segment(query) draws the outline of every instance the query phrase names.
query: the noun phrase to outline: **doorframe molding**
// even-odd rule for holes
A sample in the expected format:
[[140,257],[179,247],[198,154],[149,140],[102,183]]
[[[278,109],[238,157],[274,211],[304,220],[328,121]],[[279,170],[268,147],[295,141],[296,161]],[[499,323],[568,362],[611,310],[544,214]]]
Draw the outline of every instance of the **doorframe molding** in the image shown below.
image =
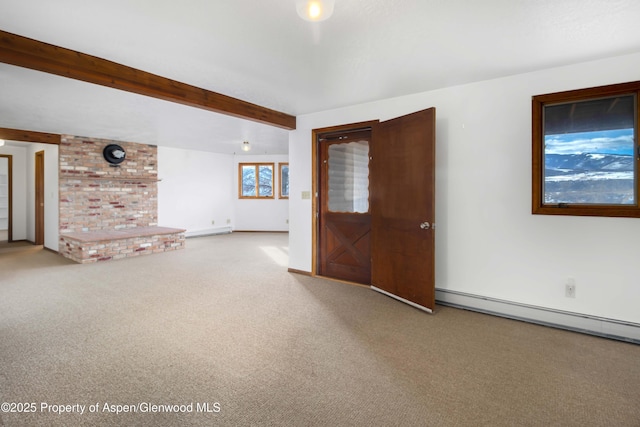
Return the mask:
[[[28,144],[45,144],[58,146],[61,144],[62,134],[40,132],[31,130],[0,127],[0,138],[9,141],[13,141]],[[59,187],[54,190],[59,194]],[[35,243],[35,237],[33,242],[27,239],[28,242]],[[34,220],[35,218],[35,205],[34,207]],[[29,155],[27,154],[28,162],[29,160]],[[59,151],[58,153],[58,162],[59,160]],[[10,211],[10,219],[12,214]],[[60,226],[56,223],[56,227]],[[35,223],[34,225],[34,232],[35,230]]]
[[0,154],[0,158],[7,158],[7,198],[8,202],[7,209],[8,219],[7,226],[8,228],[7,239],[8,243],[13,241],[13,235],[12,231],[13,223],[13,185],[12,187],[13,175],[12,167],[13,159],[13,154]]
[[[319,208],[318,204],[319,186],[318,174],[319,172],[318,164],[319,154],[319,136],[323,134],[338,132],[352,131],[360,129],[370,128],[373,130],[380,120],[372,120],[347,124],[331,126],[327,127],[312,129],[311,133],[312,155],[312,255],[311,276],[317,276],[318,252],[318,238],[319,232],[318,228],[319,218]],[[373,139],[373,133],[372,131],[372,141]]]
[[[46,197],[45,196],[45,150],[41,150],[34,153],[34,169],[35,175],[34,179],[35,185],[34,192],[35,196],[34,211],[34,243],[37,245],[42,245],[44,246],[46,234],[45,227],[45,209],[44,205]],[[39,200],[38,196],[40,190],[42,199],[41,199],[42,206],[38,206]],[[38,166],[40,162],[41,167]]]

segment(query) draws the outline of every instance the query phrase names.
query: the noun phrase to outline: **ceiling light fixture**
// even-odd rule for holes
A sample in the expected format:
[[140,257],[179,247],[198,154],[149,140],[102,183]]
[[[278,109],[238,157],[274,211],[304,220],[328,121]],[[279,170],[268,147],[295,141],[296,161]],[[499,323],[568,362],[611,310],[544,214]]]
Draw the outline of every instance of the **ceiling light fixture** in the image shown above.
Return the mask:
[[251,147],[249,142],[248,141],[244,141],[242,145],[242,150],[246,152],[250,151]]
[[323,21],[327,19],[332,15],[334,8],[335,0],[296,0],[296,7],[298,15],[303,19],[308,21],[315,22]]

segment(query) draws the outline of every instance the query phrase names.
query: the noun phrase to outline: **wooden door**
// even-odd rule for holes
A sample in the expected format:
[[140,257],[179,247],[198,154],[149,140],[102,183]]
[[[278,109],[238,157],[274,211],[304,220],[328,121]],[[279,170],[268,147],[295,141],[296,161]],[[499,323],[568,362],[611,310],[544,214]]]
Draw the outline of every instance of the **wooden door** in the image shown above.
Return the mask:
[[434,234],[435,208],[435,107],[384,122],[374,128],[372,148],[371,201],[372,222],[371,243],[372,266],[371,285],[376,290],[428,311],[433,310],[435,305],[435,238]]
[[318,246],[319,250],[317,268],[319,275],[369,285],[371,273],[371,257],[370,253],[371,231],[371,217],[369,203],[369,157],[371,134],[370,129],[354,131],[346,131],[319,135],[318,141],[319,147],[319,218],[318,222],[319,238]]
[[44,196],[45,192],[44,183],[44,151],[35,152],[35,243],[37,245],[44,245]]

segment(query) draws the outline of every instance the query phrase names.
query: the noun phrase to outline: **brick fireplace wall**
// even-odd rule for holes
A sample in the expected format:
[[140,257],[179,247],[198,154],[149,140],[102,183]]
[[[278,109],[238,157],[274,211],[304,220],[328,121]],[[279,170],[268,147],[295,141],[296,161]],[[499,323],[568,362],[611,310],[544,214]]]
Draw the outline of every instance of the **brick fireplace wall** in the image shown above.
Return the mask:
[[[60,237],[59,252],[64,256],[80,263],[104,261],[184,248],[184,229],[157,227],[157,146],[101,139],[69,136],[63,136],[59,148],[59,205]],[[126,159],[118,165],[112,165],[103,158],[103,149],[110,144],[117,144],[126,151]]]
[[[60,213],[60,234],[83,231],[97,231],[157,225],[157,146],[100,139],[69,136],[63,136],[59,148],[60,171],[59,175]],[[126,152],[126,158],[120,165],[112,166],[103,158],[103,148],[109,144],[119,144]]]

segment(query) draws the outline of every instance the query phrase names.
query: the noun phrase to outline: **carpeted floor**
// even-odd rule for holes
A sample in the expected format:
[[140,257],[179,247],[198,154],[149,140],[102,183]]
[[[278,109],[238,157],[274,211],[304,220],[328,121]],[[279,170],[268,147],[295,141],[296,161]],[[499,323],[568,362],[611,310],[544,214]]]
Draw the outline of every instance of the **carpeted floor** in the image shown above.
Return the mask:
[[[287,235],[276,233],[238,233],[187,240],[187,250],[81,266],[38,247],[0,254],[0,402],[8,402],[0,413],[0,426],[198,426],[203,425],[232,426],[259,425],[294,426],[640,426],[640,346],[444,307],[429,315],[370,290],[287,272]],[[76,412],[57,414],[62,409]]]
[[[0,241],[0,254],[8,252],[21,251],[27,248],[32,248],[36,245],[26,241],[16,241],[12,242],[4,241]],[[42,248],[41,244],[40,246],[36,246],[39,250]]]
[[33,244],[25,240],[16,241],[10,242],[8,240],[8,230],[0,230],[0,254],[16,250],[22,250],[26,246],[33,246]]

